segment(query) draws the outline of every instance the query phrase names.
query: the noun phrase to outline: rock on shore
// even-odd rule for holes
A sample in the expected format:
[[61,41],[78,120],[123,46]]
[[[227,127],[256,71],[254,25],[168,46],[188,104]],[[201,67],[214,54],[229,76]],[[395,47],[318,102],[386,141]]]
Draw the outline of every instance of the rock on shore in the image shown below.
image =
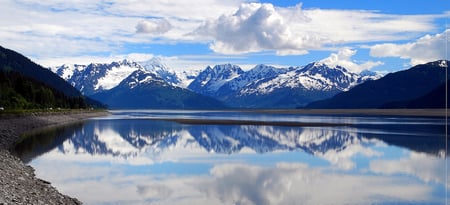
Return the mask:
[[0,164],[2,165],[0,168],[0,204],[73,204],[81,204],[81,202],[76,199],[63,195],[56,190],[50,183],[35,177],[33,168],[24,164],[17,158],[11,155],[5,150],[0,150]]
[[89,118],[105,115],[108,112],[69,112],[65,113],[34,113],[22,115],[1,115],[0,119],[0,204],[82,204],[78,200],[64,195],[58,192],[50,183],[35,176],[33,168],[24,164],[19,158],[12,156],[8,150],[23,134],[34,130],[54,125],[58,125],[75,122]]

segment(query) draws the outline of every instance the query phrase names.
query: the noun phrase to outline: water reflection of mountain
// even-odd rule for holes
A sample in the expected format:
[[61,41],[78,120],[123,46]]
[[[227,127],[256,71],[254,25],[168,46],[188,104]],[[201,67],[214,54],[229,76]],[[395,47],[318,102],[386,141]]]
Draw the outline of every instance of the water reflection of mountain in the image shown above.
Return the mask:
[[162,121],[142,120],[124,120],[116,121],[96,121],[87,124],[72,137],[58,147],[61,152],[86,152],[92,154],[107,154],[127,156],[132,156],[149,149],[157,149],[163,151],[168,148],[181,147],[195,147],[200,148],[208,152],[227,154],[238,153],[244,148],[250,149],[257,153],[263,153],[281,150],[301,150],[312,154],[317,153],[324,153],[331,149],[338,151],[344,149],[347,145],[359,142],[361,137],[356,133],[345,130],[334,130],[327,128],[309,128],[244,125],[239,126],[233,125],[182,125],[175,123]]
[[[288,151],[297,150],[316,155],[325,153],[330,151],[339,152],[354,144],[360,144],[364,146],[365,142],[372,138],[380,139],[386,142],[416,150],[435,154],[446,146],[437,138],[431,139],[415,135],[411,136],[400,132],[379,132],[375,127],[355,128],[343,127],[339,128],[319,127],[287,127],[244,125],[183,125],[172,122],[148,120],[130,119],[126,120],[102,120],[85,122],[84,126],[64,130],[48,144],[46,149],[31,147],[23,144],[28,142],[22,142],[18,149],[32,149],[32,151],[18,151],[18,153],[32,153],[36,156],[51,148],[57,147],[61,153],[87,153],[93,155],[108,155],[126,157],[136,156],[145,152],[156,154],[166,152],[170,150],[182,148],[197,149],[209,152],[228,154],[241,152],[244,148],[252,150],[257,153],[264,153],[283,150]],[[27,161],[32,158],[31,154],[26,154]]]
[[443,123],[434,119],[429,119],[429,122],[415,123],[406,123],[374,124],[362,124],[357,126],[358,132],[362,133],[367,138],[381,140],[387,144],[402,147],[419,152],[428,153],[434,155],[441,155],[445,153],[446,147],[446,138],[445,121],[442,120]]
[[26,163],[30,161],[34,158],[53,149],[64,142],[69,138],[78,136],[79,135],[78,131],[83,127],[82,123],[69,124],[71,125],[53,127],[48,129],[43,130],[23,136],[23,140],[19,141],[10,152],[21,158]]

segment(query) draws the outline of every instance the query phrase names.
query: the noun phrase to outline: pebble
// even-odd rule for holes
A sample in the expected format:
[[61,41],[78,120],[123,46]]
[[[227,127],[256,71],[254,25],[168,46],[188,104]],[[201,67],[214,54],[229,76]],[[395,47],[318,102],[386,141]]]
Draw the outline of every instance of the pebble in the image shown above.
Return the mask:
[[77,205],[82,204],[79,200],[62,194],[47,181],[37,178],[32,167],[25,164],[18,158],[12,155],[8,150],[23,134],[32,131],[36,127],[40,128],[53,125],[58,125],[66,123],[74,122],[91,117],[106,115],[106,112],[100,113],[48,114],[38,115],[38,114],[19,116],[0,116],[0,201],[0,205],[19,204],[56,205]]

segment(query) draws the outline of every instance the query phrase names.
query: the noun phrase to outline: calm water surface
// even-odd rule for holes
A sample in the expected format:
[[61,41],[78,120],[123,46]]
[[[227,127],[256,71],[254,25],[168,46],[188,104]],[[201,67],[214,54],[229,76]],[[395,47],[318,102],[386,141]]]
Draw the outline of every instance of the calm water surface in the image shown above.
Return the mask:
[[[36,169],[37,176],[49,181],[63,193],[77,198],[87,204],[313,204],[445,204],[450,183],[447,177],[445,154],[445,122],[443,118],[380,117],[354,116],[324,116],[208,111],[164,111],[139,110],[135,111],[114,111],[112,115],[69,126],[57,128],[37,133],[16,146],[16,154]],[[273,121],[318,122],[335,122],[353,124],[352,126],[322,127],[298,127],[242,125],[189,125],[161,120],[167,118],[200,119],[227,119]]]

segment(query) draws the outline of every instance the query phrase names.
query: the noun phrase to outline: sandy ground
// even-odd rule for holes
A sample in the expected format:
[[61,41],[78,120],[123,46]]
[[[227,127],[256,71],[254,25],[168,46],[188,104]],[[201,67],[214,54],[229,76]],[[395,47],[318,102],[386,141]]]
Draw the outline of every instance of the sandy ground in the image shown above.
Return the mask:
[[35,176],[33,168],[24,164],[21,160],[16,157],[11,155],[8,149],[12,147],[16,141],[18,141],[23,134],[47,127],[77,122],[83,120],[94,117],[102,116],[109,114],[106,112],[86,112],[78,111],[76,112],[44,113],[32,113],[20,115],[4,114],[0,115],[0,204],[82,204],[78,200],[64,195],[58,192],[50,183]]

